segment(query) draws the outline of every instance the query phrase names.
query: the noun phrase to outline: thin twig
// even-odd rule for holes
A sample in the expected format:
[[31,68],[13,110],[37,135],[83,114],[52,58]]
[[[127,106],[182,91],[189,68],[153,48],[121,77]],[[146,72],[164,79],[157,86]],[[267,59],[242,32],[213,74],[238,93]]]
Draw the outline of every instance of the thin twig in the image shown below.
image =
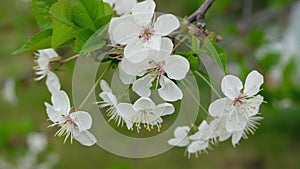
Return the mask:
[[205,29],[206,25],[205,20],[205,15],[208,10],[211,6],[213,4],[214,0],[205,0],[205,1],[192,15],[188,17],[188,21],[191,23],[195,21],[197,22],[197,27],[204,29]]

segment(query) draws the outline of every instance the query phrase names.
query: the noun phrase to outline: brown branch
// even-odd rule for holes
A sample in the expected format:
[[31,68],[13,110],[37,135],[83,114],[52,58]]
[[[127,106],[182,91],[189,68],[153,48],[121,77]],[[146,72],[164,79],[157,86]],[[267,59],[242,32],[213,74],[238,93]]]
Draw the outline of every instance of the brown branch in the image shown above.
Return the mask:
[[198,28],[200,28],[205,29],[206,25],[205,20],[205,15],[208,10],[211,6],[213,4],[214,0],[205,0],[204,4],[203,2],[202,4],[192,15],[188,17],[188,22],[191,23],[195,21],[197,22],[196,24]]

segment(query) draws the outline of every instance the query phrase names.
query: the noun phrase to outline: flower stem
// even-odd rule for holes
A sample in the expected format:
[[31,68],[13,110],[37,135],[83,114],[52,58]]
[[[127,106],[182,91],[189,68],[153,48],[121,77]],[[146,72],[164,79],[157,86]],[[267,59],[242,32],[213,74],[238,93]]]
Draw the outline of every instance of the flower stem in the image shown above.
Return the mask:
[[96,87],[99,83],[103,76],[107,73],[110,68],[110,64],[102,73],[97,80],[90,90],[89,92],[84,99],[80,105],[78,109],[79,110],[81,110],[88,100],[91,95],[95,89]]
[[75,54],[77,55],[74,55],[70,57],[60,61],[60,63],[65,63],[74,59],[80,56],[80,54]]
[[200,72],[196,70],[195,73],[195,74],[204,80],[207,84],[208,85],[209,85],[214,93],[220,98],[222,98],[222,97],[218,92],[213,86]]

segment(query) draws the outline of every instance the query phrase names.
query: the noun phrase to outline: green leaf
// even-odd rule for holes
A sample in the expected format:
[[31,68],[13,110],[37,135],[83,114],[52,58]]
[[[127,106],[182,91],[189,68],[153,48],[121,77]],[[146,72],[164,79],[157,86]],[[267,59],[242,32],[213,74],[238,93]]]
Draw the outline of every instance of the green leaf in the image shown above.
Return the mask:
[[90,37],[94,34],[94,32],[88,29],[84,29],[80,31],[77,36],[75,43],[75,52],[79,52],[78,53],[80,52],[82,48]]
[[191,55],[190,56],[188,59],[188,60],[190,64],[190,69],[193,71],[198,70],[200,66],[200,60],[198,56],[196,55],[197,56]]
[[196,53],[195,54],[194,50],[192,50],[188,52],[175,52],[175,54],[180,55],[186,58],[189,62],[190,66],[190,70],[194,71],[199,69],[200,65],[201,64],[200,59]]
[[51,41],[52,29],[48,29],[43,31],[42,31],[32,36],[31,39],[26,42],[21,48],[16,51],[15,51],[12,53],[13,55],[20,54],[27,52],[31,52],[35,51],[39,49],[42,49],[51,47]]
[[53,33],[51,41],[51,47],[56,48],[60,46],[69,40],[75,38],[78,32],[78,28],[75,26],[71,20],[71,7],[70,3],[61,1],[54,4],[49,11],[50,13],[53,25]]
[[97,28],[98,29],[104,26],[109,23],[111,19],[114,15],[114,11],[113,10],[110,6],[109,4],[105,3],[104,4],[104,15],[98,18],[95,23]]
[[107,41],[105,41],[109,38],[108,35],[108,28],[107,26],[100,29],[89,38],[84,45],[81,50],[81,53],[85,53],[100,49],[107,44]]
[[192,36],[192,50],[194,51],[198,51],[200,47],[200,43],[199,39],[195,36]]
[[58,1],[56,0],[32,0],[32,7],[33,15],[37,22],[42,28],[43,29],[47,29],[52,27],[51,19],[50,17],[49,10],[52,5],[56,2]]
[[228,72],[226,71],[227,69],[227,57],[224,49],[215,44],[214,45],[214,46],[219,56],[221,62],[224,69],[224,72]]
[[203,41],[202,47],[211,58],[215,61],[224,72],[226,72],[226,55],[224,51],[219,47],[216,48],[216,46],[214,42],[212,42],[210,38],[204,38]]
[[88,0],[90,1],[82,0],[73,0],[72,19],[75,24],[83,28],[88,28],[91,30],[95,31],[107,24],[110,20],[114,13],[112,9],[109,5],[109,4],[105,3],[101,0]]

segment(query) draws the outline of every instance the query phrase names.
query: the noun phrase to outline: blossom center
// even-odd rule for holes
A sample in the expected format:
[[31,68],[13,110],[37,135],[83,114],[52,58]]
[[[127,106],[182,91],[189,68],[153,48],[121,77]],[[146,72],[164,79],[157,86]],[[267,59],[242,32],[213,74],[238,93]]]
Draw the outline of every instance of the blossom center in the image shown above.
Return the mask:
[[154,34],[154,32],[155,32],[153,28],[149,26],[146,26],[142,27],[142,29],[139,35],[139,38],[144,41],[149,41]]
[[164,62],[156,62],[152,60],[151,63],[151,69],[153,76],[160,76],[164,74],[165,72],[163,68],[164,64],[165,66]]
[[77,125],[76,124],[73,120],[69,115],[63,115],[63,117],[65,120],[65,122],[61,124],[57,124],[61,126],[61,127],[55,134],[55,136],[62,137],[60,136],[64,136],[66,135],[64,142],[66,142],[66,141],[70,136],[71,138],[71,142],[72,144],[73,137],[73,133],[74,129]]
[[233,105],[237,107],[241,105],[243,103],[244,103],[246,97],[247,96],[243,94],[239,94],[233,101]]
[[[153,114],[153,113],[148,110],[140,110],[138,115],[135,118],[135,125],[138,133],[142,129],[141,125],[143,124],[143,126],[146,130],[150,131],[154,129],[154,125],[155,126],[157,127],[157,131],[160,132],[161,124],[161,123],[158,119],[158,117]],[[132,129],[133,131],[133,128]]]

